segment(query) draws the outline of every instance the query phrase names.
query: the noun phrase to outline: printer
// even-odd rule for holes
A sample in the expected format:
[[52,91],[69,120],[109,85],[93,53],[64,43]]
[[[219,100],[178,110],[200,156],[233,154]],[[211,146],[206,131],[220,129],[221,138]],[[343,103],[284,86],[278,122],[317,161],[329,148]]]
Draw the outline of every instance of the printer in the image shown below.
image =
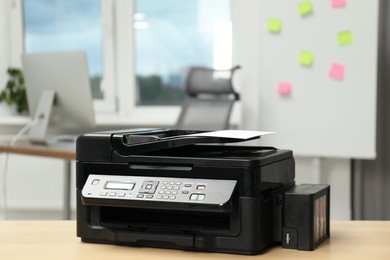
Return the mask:
[[285,248],[304,250],[313,250],[329,237],[329,202],[330,190],[328,185],[295,184],[295,168],[292,150],[280,150],[273,147],[251,146],[237,142],[259,138],[261,134],[252,134],[243,138],[237,136],[235,131],[218,131],[214,132],[161,129],[134,129],[118,131],[88,133],[78,137],[76,147],[77,225],[77,235],[83,242],[100,243],[145,247],[152,247],[243,254],[257,254],[269,246],[280,245]]

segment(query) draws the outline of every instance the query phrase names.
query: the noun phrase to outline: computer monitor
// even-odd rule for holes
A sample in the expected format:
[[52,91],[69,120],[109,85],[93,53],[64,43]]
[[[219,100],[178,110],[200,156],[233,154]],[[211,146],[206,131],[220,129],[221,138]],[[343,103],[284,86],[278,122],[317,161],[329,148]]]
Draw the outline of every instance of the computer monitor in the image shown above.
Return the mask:
[[68,135],[77,135],[92,130],[95,126],[95,118],[86,55],[84,51],[67,51],[63,52],[30,53],[22,55],[23,69],[30,113],[38,123],[32,126],[30,133],[30,141],[47,143],[46,131],[48,126],[54,129],[57,134]]

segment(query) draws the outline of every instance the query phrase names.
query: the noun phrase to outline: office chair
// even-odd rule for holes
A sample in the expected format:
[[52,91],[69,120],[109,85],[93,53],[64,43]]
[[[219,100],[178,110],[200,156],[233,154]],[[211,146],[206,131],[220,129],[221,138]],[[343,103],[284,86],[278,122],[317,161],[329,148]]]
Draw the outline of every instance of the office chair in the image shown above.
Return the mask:
[[226,70],[215,70],[210,68],[200,67],[191,67],[188,72],[185,84],[186,97],[176,125],[176,129],[185,130],[213,130],[228,129],[230,116],[235,101],[239,100],[239,95],[233,88],[232,82],[234,73],[241,66],[236,66]]

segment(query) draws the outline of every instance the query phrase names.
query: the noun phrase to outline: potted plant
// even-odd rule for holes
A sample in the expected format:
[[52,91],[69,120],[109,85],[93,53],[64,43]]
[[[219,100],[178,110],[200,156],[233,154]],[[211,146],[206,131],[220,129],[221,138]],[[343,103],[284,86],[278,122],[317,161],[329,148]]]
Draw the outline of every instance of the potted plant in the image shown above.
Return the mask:
[[9,78],[4,89],[0,93],[0,103],[4,103],[10,106],[15,106],[18,113],[28,113],[28,106],[24,78],[22,70],[17,68],[9,68],[7,71]]

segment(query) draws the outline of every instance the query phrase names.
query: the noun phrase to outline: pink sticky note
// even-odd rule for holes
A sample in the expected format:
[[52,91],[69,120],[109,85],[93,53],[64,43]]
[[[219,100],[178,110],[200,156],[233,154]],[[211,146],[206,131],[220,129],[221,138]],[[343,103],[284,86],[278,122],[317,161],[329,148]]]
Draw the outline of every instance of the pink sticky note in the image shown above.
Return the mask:
[[346,3],[346,0],[331,0],[331,6],[334,8],[338,8],[345,7]]
[[329,73],[329,77],[332,78],[339,80],[342,80],[344,76],[345,70],[345,66],[341,64],[335,63],[333,63],[330,68]]
[[280,82],[277,86],[276,90],[279,94],[284,95],[286,95],[290,93],[291,91],[291,83],[287,82]]

